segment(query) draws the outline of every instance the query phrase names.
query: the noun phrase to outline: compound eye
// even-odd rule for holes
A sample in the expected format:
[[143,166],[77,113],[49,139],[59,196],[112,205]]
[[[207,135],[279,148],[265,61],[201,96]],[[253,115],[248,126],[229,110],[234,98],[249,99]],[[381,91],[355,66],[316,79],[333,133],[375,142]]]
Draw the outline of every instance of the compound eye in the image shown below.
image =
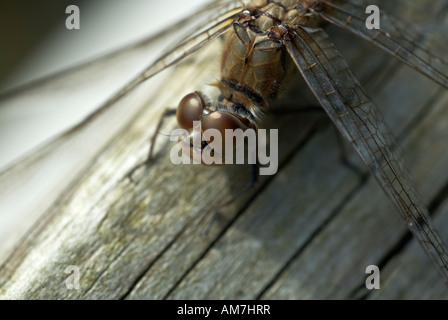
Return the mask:
[[184,129],[189,130],[193,128],[193,121],[200,121],[203,115],[204,107],[201,99],[198,93],[194,92],[185,96],[180,102],[177,109],[176,114],[177,121],[180,127]]
[[202,131],[209,129],[216,129],[220,132],[223,137],[225,136],[225,129],[229,129],[233,130],[238,129],[246,130],[247,128],[240,119],[228,112],[222,111],[215,111],[203,117],[201,124],[202,126]]

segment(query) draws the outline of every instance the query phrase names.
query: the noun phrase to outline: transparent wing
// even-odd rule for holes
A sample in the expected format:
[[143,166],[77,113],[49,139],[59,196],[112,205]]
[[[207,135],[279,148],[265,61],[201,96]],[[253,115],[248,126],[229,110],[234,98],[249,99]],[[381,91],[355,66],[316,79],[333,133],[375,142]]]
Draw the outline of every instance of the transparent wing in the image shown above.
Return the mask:
[[367,5],[367,1],[354,1],[324,0],[319,2],[316,12],[324,19],[344,29],[353,33],[395,57],[441,85],[448,88],[448,64],[440,58],[436,56],[431,52],[430,48],[426,48],[421,45],[423,35],[416,30],[413,26],[390,16],[383,10],[380,11],[380,29],[376,30],[369,30],[366,26],[366,20],[367,16],[365,12]]
[[[236,14],[240,12],[243,8],[234,1],[229,0],[225,1],[215,1],[209,4],[198,13],[206,14],[205,22],[201,25],[194,28],[198,31],[168,51],[154,62],[113,96],[103,104],[103,106],[96,111],[100,112],[122,97],[142,82],[150,78],[169,67],[181,61],[204,46],[209,42],[225,33],[230,27]],[[197,19],[196,13],[189,19]]]
[[[146,39],[103,57],[69,69],[26,86],[22,88],[0,96],[0,116],[6,124],[0,131],[4,136],[8,135],[12,139],[22,135],[20,130],[5,133],[8,128],[22,127],[20,120],[29,118],[29,114],[35,114],[44,119],[53,118],[59,113],[69,113],[73,115],[72,119],[62,122],[50,133],[38,122],[35,126],[36,131],[25,127],[23,132],[33,132],[32,137],[23,143],[22,151],[16,153],[20,155],[38,145],[66,132],[68,126],[73,131],[85,126],[106,110],[110,110],[112,106],[119,98],[128,93],[140,83],[173,64],[181,60],[224,32],[238,6],[235,0],[212,1],[190,16]],[[155,58],[161,55],[169,42],[175,44],[165,55],[154,62]],[[132,114],[132,107],[128,106],[129,113]],[[14,154],[11,153],[10,159],[14,159]]]
[[425,207],[413,188],[409,176],[402,166],[401,156],[393,138],[375,105],[367,95],[348,67],[345,61],[330,41],[326,33],[321,29],[304,29],[296,29],[296,38],[287,45],[287,50],[311,89],[327,113],[344,137],[351,143],[387,194],[398,208],[403,218],[414,235],[419,241],[437,267],[443,277],[444,281],[448,284],[448,254],[445,246],[431,224]]

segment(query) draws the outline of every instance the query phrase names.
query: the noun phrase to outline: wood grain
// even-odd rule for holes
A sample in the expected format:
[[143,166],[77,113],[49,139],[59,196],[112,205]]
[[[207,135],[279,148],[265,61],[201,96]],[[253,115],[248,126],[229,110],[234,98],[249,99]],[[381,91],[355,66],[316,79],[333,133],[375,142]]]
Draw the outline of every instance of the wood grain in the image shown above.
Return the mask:
[[[250,166],[207,167],[191,165],[175,166],[169,160],[170,143],[162,136],[158,138],[156,162],[136,173],[137,184],[124,177],[135,164],[144,159],[150,136],[164,108],[175,105],[181,96],[210,80],[219,46],[210,46],[128,97],[123,104],[138,103],[139,109],[131,119],[84,161],[82,167],[51,196],[51,202],[36,209],[34,222],[21,236],[15,247],[2,257],[0,269],[0,299],[258,299],[447,299],[448,291],[422,250],[409,235],[398,213],[371,176],[364,178],[342,164],[335,130],[323,114],[269,115],[262,126],[279,129],[279,169],[276,175],[262,178],[252,190],[224,209],[213,219],[212,210],[242,190],[250,181]],[[447,91],[358,39],[330,27],[330,34],[398,137],[418,189],[436,217],[435,222],[443,237],[447,240],[448,207],[446,187],[448,182],[448,128]],[[101,114],[92,124],[81,127],[47,147],[45,154],[34,155],[8,173],[0,176],[1,185],[23,177],[25,171],[49,155],[59,154],[58,161],[71,156],[71,143],[102,132],[116,123],[106,121]],[[299,80],[292,89],[293,97],[287,95],[279,104],[309,104],[314,102],[303,82]],[[365,268],[372,263],[381,267],[381,290],[368,291],[365,287]],[[68,276],[64,271],[71,264],[80,268],[80,290],[69,290],[64,283]],[[167,133],[177,126],[171,119],[161,131]],[[297,92],[304,92],[298,102]]]

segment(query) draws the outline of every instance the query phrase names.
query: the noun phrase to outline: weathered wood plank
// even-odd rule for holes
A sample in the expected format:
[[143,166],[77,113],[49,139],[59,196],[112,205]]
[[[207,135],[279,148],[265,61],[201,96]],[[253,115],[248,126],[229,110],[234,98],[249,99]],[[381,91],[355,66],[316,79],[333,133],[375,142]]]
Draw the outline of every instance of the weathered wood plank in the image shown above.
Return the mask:
[[[123,178],[139,156],[142,160],[147,150],[147,138],[151,133],[164,106],[174,106],[181,96],[210,77],[204,68],[190,68],[191,64],[213,69],[212,62],[203,58],[216,56],[212,46],[172,71],[168,79],[175,79],[167,90],[165,82],[151,88],[159,93],[146,98],[147,107],[100,151],[46,212],[0,268],[0,298],[13,299],[67,298],[102,299],[180,299],[241,298],[286,299],[309,298],[446,298],[446,291],[428,260],[416,245],[401,250],[382,267],[382,290],[371,293],[364,288],[365,266],[379,263],[398,246],[406,231],[397,211],[370,176],[364,184],[359,176],[338,161],[339,150],[335,137],[336,132],[321,115],[286,115],[270,117],[264,125],[268,128],[279,128],[280,167],[276,176],[263,178],[251,192],[223,210],[213,223],[207,235],[203,234],[209,225],[213,208],[243,189],[249,181],[250,168],[246,166],[210,167],[194,166],[174,166],[169,160],[169,145],[162,136],[158,143],[158,158],[149,169],[137,172],[138,185]],[[448,180],[446,143],[448,136],[446,105],[448,101],[446,91],[385,55],[342,33],[334,39],[339,47],[348,47],[342,52],[352,58],[350,64],[384,113],[394,132],[402,137],[406,158],[420,191],[427,202],[440,197]],[[80,268],[80,290],[68,290],[64,284],[68,275],[64,271],[71,264]],[[438,210],[437,226],[443,226],[447,217],[446,203]],[[311,101],[303,83],[298,85],[304,94],[303,103]],[[176,126],[171,120],[161,131],[166,133]]]
[[[243,240],[237,241],[241,246],[236,246],[233,241],[239,230],[252,230],[251,226],[255,224],[268,239],[269,244],[283,238],[276,234],[270,234],[270,229],[285,231],[267,217],[265,223],[254,221],[245,223],[246,228],[240,227],[237,222],[179,286],[178,292],[169,297],[176,298],[196,297],[195,293],[203,291],[199,298],[211,297],[222,298],[238,297],[245,298],[261,297],[271,299],[338,298],[349,298],[360,297],[369,292],[357,289],[364,284],[365,277],[364,270],[370,264],[380,265],[380,261],[390,251],[403,235],[406,230],[396,211],[373,179],[344,203],[342,201],[350,191],[341,184],[338,193],[342,210],[334,214],[334,207],[327,207],[331,202],[331,191],[319,184],[327,175],[320,175],[301,181],[304,174],[289,174],[286,168],[276,178],[281,180],[284,173],[287,178],[277,184],[274,180],[266,191],[266,196],[260,195],[256,205],[256,216],[279,216],[285,211],[294,215],[288,215],[287,222],[276,222],[283,226],[291,226],[296,235],[290,239],[301,239],[307,243],[304,249],[300,242],[282,240],[290,245],[289,252],[285,247],[282,252],[286,257],[279,255],[279,249],[273,250],[270,255],[264,252],[271,246],[267,244],[262,245],[251,238],[246,246]],[[413,91],[417,95],[410,97],[404,93],[409,92],[409,87],[400,89],[397,83],[403,83],[412,76],[412,70],[402,68],[380,91],[387,91],[394,87],[394,100],[385,103],[392,104],[398,102],[406,106],[406,111],[403,115],[400,108],[390,108],[384,111],[395,130],[402,130],[413,121],[419,112],[429,110],[436,96],[440,100],[439,107],[447,105],[440,89],[435,89],[431,82],[425,79],[413,80]],[[438,173],[437,180],[427,185],[425,191],[429,193],[440,190],[448,177],[440,174],[448,160],[445,148],[432,148],[421,156],[437,159],[438,163],[429,166],[419,163],[420,170],[415,166],[411,166],[411,171],[425,171],[419,178],[424,178]],[[282,209],[281,205],[273,207],[271,196],[275,190],[285,190],[285,185],[296,191],[295,200],[287,197],[284,199],[289,209]],[[250,269],[250,274],[237,274],[234,264],[223,271],[220,267],[227,262],[226,256],[231,256],[240,263],[245,257]],[[445,289],[444,284],[422,283],[419,289],[421,294],[431,291],[438,297],[438,292]],[[304,201],[298,191],[309,188],[307,181],[312,181],[311,185],[319,186],[314,192],[314,197],[311,202]],[[329,221],[329,216],[317,221],[319,215],[308,216],[307,211],[315,208],[319,203],[327,213],[336,215]],[[447,118],[436,112],[427,116],[422,126]],[[313,159],[313,167],[323,170],[318,156],[310,154],[303,157]],[[416,140],[426,146],[429,136],[418,133]],[[431,127],[441,139],[440,128],[446,128],[442,120],[440,126]],[[290,264],[278,278],[277,273],[286,263]],[[321,150],[328,150],[321,141],[315,145]],[[258,292],[258,296],[245,295],[246,291]],[[338,182],[338,174],[332,174],[332,182]],[[297,168],[304,164],[303,159],[297,159]],[[435,270],[427,268],[428,272],[437,278]],[[226,291],[232,284],[236,286],[230,294]],[[226,283],[226,290],[221,290],[220,283]],[[230,281],[228,272],[238,279]],[[412,146],[413,153],[420,148]],[[315,235],[312,233],[320,228],[319,233]],[[291,210],[291,202],[297,205]],[[326,180],[326,186],[330,187],[331,183]],[[435,197],[437,193],[433,193],[428,197]],[[264,292],[266,285],[272,286]],[[419,179],[417,182],[420,186],[423,181]],[[196,279],[205,279],[201,283]],[[270,259],[264,258],[265,253]],[[303,223],[296,223],[297,219]],[[257,290],[250,290],[257,286]]]
[[[366,267],[371,264],[380,266],[382,260],[404,235],[406,229],[396,213],[394,208],[384,196],[374,181],[369,181],[344,207],[334,220],[310,243],[301,255],[297,258],[268,292],[265,298],[361,298],[369,293],[364,284],[366,276],[364,272]],[[447,176],[444,169],[448,160],[448,154],[445,147],[433,145],[422,152],[431,140],[431,135],[438,136],[441,142],[446,136],[446,126],[442,122],[440,126],[433,124],[441,119],[440,109],[426,117],[422,126],[427,126],[431,123],[432,132],[414,135],[413,145],[410,150],[405,147],[406,155],[419,152],[420,159],[427,159],[423,162],[408,161],[411,171],[419,173],[416,177],[417,184],[426,199],[434,198],[447,182]],[[425,282],[425,274],[437,279],[438,275],[428,260],[424,268],[420,269],[422,277],[413,277],[402,276],[407,281],[406,288],[410,297],[418,298],[429,297],[440,298],[440,292],[444,292],[443,297],[448,298],[445,285],[439,281]],[[406,264],[395,264],[396,272],[400,273],[406,268]],[[391,281],[382,287],[389,286],[392,292],[396,283]],[[446,106],[446,95],[439,105]],[[406,157],[411,160],[416,157]],[[444,224],[437,224],[440,228]],[[419,246],[416,250],[423,250]],[[418,290],[411,292],[411,288]]]
[[[146,99],[151,96],[151,92],[157,92],[156,81],[163,82],[164,74],[157,78],[146,83],[126,98],[115,104],[110,111],[82,124],[82,130],[72,130],[49,143],[44,144],[8,170],[0,173],[0,209],[2,220],[0,228],[0,263],[14,244],[64,192],[67,187],[97,155],[99,151],[133,118],[139,110],[147,104]],[[156,45],[162,44],[152,37],[136,46],[129,46],[100,59],[77,67],[48,79],[43,80],[12,94],[1,97],[0,104],[2,118],[10,125],[15,125],[16,117],[8,118],[8,114],[20,111],[33,115],[41,112],[50,117],[59,112],[70,112],[71,108],[75,108],[79,117],[79,109],[88,109],[99,105],[117,91],[139,71],[148,61],[154,51],[160,52]],[[16,201],[19,197],[23,201]],[[33,135],[33,130],[28,134]],[[14,141],[14,137],[9,138]]]
[[[444,286],[440,284],[440,280],[438,274],[430,272],[431,264],[426,260],[422,251],[416,241],[413,240],[411,244],[408,245],[403,253],[397,256],[383,269],[381,282],[383,289],[374,292],[367,298],[372,299],[447,299],[448,295]],[[439,226],[446,226],[448,222],[448,216],[446,213],[448,209],[446,200],[438,211],[437,209],[435,223]],[[441,228],[441,234],[447,240],[448,235],[445,228]]]
[[[287,164],[269,185],[256,198],[226,233],[188,275],[168,298],[179,299],[186,299],[190,297],[202,299],[209,297],[224,299],[238,298],[247,299],[257,298],[300,248],[304,247],[315,232],[331,218],[343,198],[347,198],[359,184],[359,178],[338,161],[338,151],[335,147],[334,130],[326,130],[325,132],[315,136],[305,148]],[[309,170],[310,166],[318,170]]]
[[[69,224],[73,230],[74,234],[62,233],[61,236],[68,236],[72,239],[76,239],[78,232],[75,227],[79,222],[81,230],[86,223],[89,224],[89,219],[94,219],[95,223],[90,225],[93,227],[102,220],[102,218],[108,214],[108,218],[105,218],[106,222],[113,217],[112,210],[108,210],[103,207],[105,203],[101,202],[101,197],[111,191],[116,192],[121,188],[115,186],[125,175],[130,168],[138,161],[137,156],[143,158],[145,153],[147,153],[147,143],[148,139],[158,121],[160,113],[166,106],[173,105],[179,96],[185,93],[185,90],[194,90],[195,85],[204,81],[204,74],[208,74],[208,70],[202,68],[202,73],[191,68],[178,67],[172,75],[174,77],[181,75],[190,81],[187,83],[179,82],[177,87],[170,85],[170,90],[167,95],[146,95],[143,101],[135,98],[144,107],[150,103],[152,107],[147,108],[144,114],[137,117],[132,128],[122,128],[118,138],[112,140],[113,143],[106,145],[105,150],[97,149],[97,155],[88,165],[88,172],[84,178],[80,175],[77,181],[71,186],[71,191],[66,191],[65,196],[59,199],[53,208],[49,209],[33,228],[31,233],[24,240],[20,248],[16,249],[2,269],[0,278],[2,283],[24,263],[22,259],[29,258],[28,251],[28,247],[32,246],[41,239],[44,239],[49,234],[44,231],[51,233],[59,227],[56,226],[60,221],[53,221],[64,216],[64,207],[67,207],[65,211],[68,215],[66,218],[77,222],[73,224]],[[171,185],[174,193],[178,191],[175,186],[176,176],[182,176],[182,173],[175,173],[179,168],[171,166],[169,171],[163,167],[154,169],[153,173],[162,172],[172,172],[172,177],[174,180]],[[78,135],[87,140],[91,129],[90,127],[85,128],[83,127],[74,134],[79,140]],[[118,235],[123,235],[127,232],[123,229],[123,232],[116,230],[105,231],[105,234],[114,234],[117,236],[113,242],[120,240]],[[171,201],[164,201],[160,198],[163,208],[159,208],[158,212],[167,212]],[[135,186],[125,179],[121,184],[127,186],[128,192],[132,192],[135,190]],[[60,151],[56,148],[57,154],[64,153],[70,155],[69,144]],[[87,229],[79,234],[91,245],[91,240],[87,235]],[[163,91],[165,82],[162,81],[158,87],[149,88],[150,90]],[[163,174],[158,179],[159,186],[169,186],[170,184],[163,183]],[[147,193],[135,192],[135,196],[139,195],[140,199],[145,197]],[[133,94],[123,101],[125,102],[132,103]],[[154,235],[158,245],[162,237]],[[174,194],[170,199],[181,200],[178,196]],[[96,214],[90,214],[91,209],[95,208]],[[165,230],[167,236],[166,239],[169,239],[169,230]],[[162,193],[164,199],[168,199],[169,194],[165,195]],[[126,202],[128,206],[137,201]],[[82,216],[82,212],[86,214],[87,220]],[[139,91],[146,90],[144,85]],[[60,239],[59,243],[64,243],[64,240]],[[186,180],[192,176],[185,176]],[[98,200],[101,203],[96,207]],[[149,99],[149,103],[143,103]],[[73,199],[73,205],[69,202]],[[96,229],[92,232],[96,233],[98,230]],[[110,244],[112,251],[114,246]],[[102,224],[109,225],[103,221]],[[63,251],[60,254],[71,250]],[[91,251],[86,252],[87,256]],[[205,59],[203,63],[208,63]],[[111,126],[109,122],[106,126]],[[93,123],[93,125],[98,125],[98,123]],[[141,190],[146,190],[144,186]],[[41,160],[38,156],[37,161]],[[178,223],[182,223],[181,219]],[[119,224],[115,227],[119,228]],[[92,250],[96,247],[92,246]],[[57,266],[55,270],[59,270]],[[100,117],[100,120],[105,120]]]
[[[438,202],[445,199],[444,203],[438,204],[434,213],[436,217],[435,222],[439,228],[442,238],[448,239],[447,225],[448,213],[446,201],[446,191],[447,175],[445,170],[448,159],[448,154],[446,147],[448,136],[447,126],[448,122],[446,106],[448,102],[448,93],[445,91],[434,107],[413,132],[412,136],[407,145],[412,152],[407,153],[407,157],[412,165],[411,169],[417,181],[421,187],[420,189],[425,196],[434,199]],[[423,252],[413,239],[401,254],[396,257],[387,265],[382,274],[385,278],[383,285],[384,289],[374,293],[369,298],[392,299],[448,299],[448,294],[446,288],[440,284],[438,274],[431,271],[431,264],[423,256]]]

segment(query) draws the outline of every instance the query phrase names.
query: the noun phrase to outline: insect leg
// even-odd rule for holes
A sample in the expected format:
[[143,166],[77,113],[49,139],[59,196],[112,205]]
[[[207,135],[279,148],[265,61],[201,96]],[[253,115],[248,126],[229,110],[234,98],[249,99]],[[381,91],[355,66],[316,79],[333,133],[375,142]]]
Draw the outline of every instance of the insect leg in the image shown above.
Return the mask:
[[145,161],[143,162],[138,164],[130,170],[126,176],[131,182],[136,182],[133,178],[134,173],[139,169],[144,166],[148,165],[152,162],[153,158],[154,147],[155,143],[158,133],[162,126],[166,118],[172,116],[176,114],[176,109],[166,109],[162,115],[161,116],[154,132],[150,139],[150,145],[147,157]]

